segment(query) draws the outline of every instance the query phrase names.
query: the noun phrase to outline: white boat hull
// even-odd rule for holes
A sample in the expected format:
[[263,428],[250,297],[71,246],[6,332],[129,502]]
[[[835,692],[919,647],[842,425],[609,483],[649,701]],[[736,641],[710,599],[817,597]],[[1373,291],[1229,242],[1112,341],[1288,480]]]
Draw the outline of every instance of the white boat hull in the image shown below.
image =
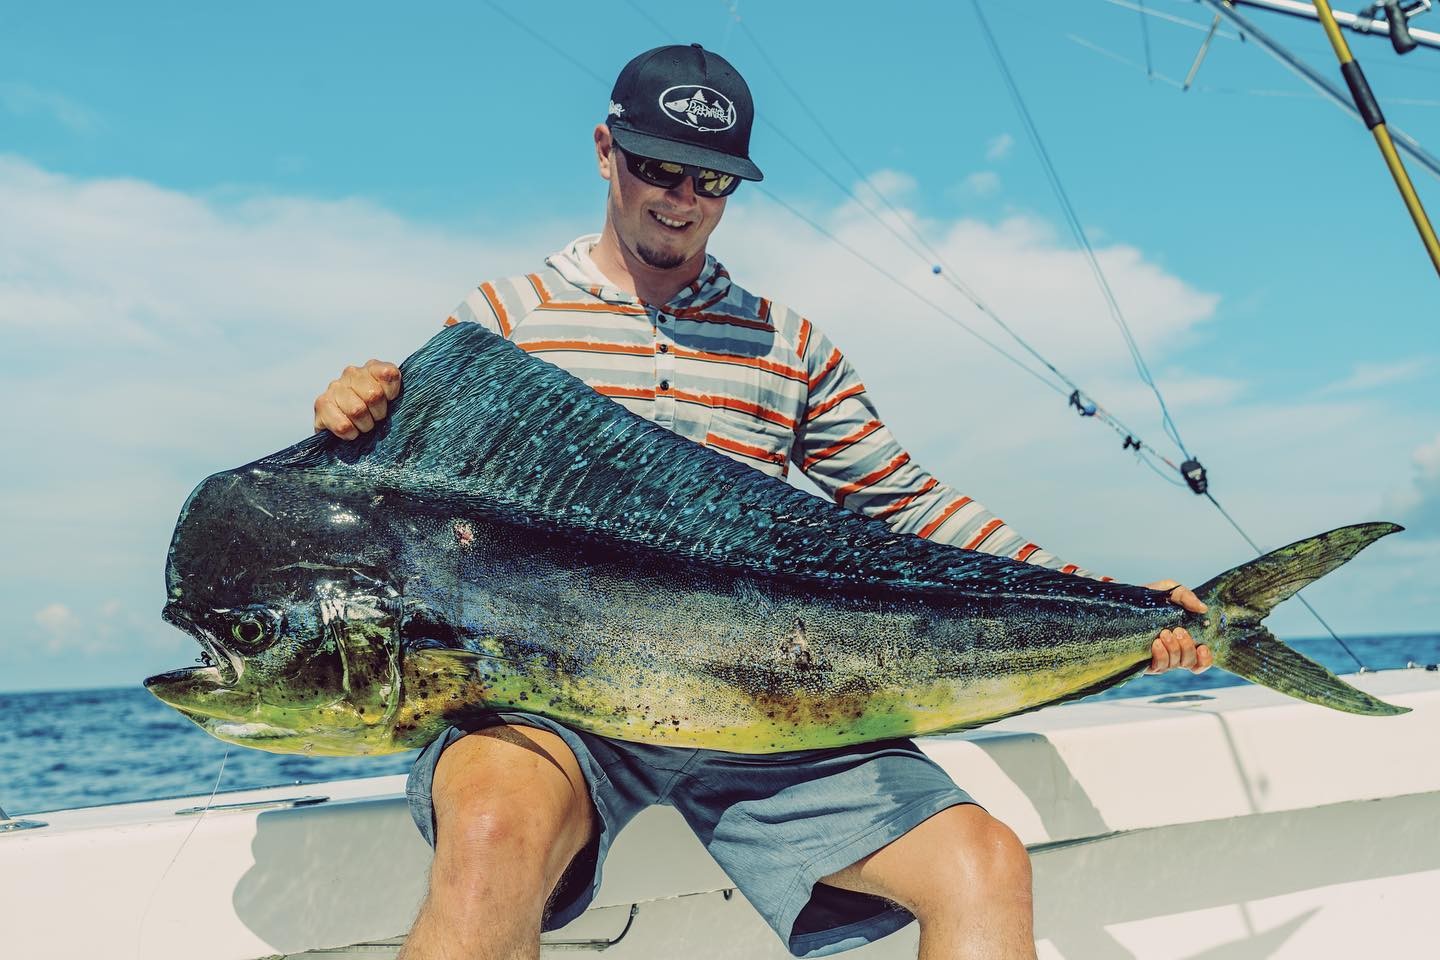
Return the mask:
[[[1299,703],[1252,686],[1210,691],[1210,699],[1163,702],[1136,700],[1073,705],[1006,721],[976,733],[923,740],[924,749],[1030,845],[1035,869],[1038,949],[1042,958],[1302,958],[1435,955],[1433,904],[1440,901],[1440,674],[1413,670],[1361,675],[1352,682],[1415,712],[1396,718],[1359,718]],[[329,797],[314,806],[212,809],[201,817],[175,814],[207,798],[137,803],[40,815],[44,828],[0,834],[0,928],[6,955],[29,960],[128,957],[150,960],[244,960],[306,953],[373,958],[394,954],[423,894],[430,853],[408,819],[400,776],[221,794],[215,804],[278,803],[307,795]],[[782,958],[789,955],[670,809],[644,812],[616,841],[593,909],[566,929],[547,935],[546,956],[601,949],[611,958]],[[914,957],[914,926],[849,957]]]

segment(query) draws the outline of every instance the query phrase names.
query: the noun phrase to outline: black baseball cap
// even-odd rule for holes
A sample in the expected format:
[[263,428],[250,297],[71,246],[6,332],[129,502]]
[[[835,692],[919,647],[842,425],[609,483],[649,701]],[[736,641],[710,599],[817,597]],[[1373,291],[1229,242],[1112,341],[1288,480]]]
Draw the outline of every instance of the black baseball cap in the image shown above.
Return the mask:
[[743,78],[725,59],[698,44],[659,46],[635,57],[621,71],[612,90],[606,123],[615,142],[626,152],[655,159],[700,166],[755,182],[764,176],[748,157],[749,141],[754,112],[750,92]]

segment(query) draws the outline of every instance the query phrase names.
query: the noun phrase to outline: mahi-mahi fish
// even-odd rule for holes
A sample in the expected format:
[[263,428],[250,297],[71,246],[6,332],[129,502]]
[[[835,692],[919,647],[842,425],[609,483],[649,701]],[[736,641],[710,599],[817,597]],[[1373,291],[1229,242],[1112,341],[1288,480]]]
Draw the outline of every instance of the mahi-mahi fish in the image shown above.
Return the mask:
[[476,324],[446,328],[402,366],[403,392],[375,431],[351,443],[320,433],[278,453],[202,481],[182,508],[167,558],[165,619],[199,640],[202,664],[147,679],[150,691],[222,741],[274,751],[337,755],[386,753],[422,746],[450,724],[472,722],[489,711],[523,709],[609,738],[765,754],[957,730],[1105,690],[1144,671],[1161,628],[1186,627],[1232,673],[1301,699],[1352,713],[1380,715],[1406,712],[1358,690],[1280,642],[1260,622],[1273,606],[1399,526],[1363,523],[1299,541],[1221,574],[1195,590],[1209,612],[1186,613],[1156,590],[1080,577],[901,534],[656,426]]

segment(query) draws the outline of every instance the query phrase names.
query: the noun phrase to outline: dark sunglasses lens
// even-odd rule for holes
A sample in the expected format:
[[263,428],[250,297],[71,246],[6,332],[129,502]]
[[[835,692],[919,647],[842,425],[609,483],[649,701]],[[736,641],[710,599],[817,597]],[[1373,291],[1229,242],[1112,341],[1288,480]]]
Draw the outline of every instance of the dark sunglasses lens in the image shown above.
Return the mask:
[[[632,174],[648,183],[666,189],[671,189],[680,184],[687,174],[687,168],[681,164],[626,154],[627,163]],[[713,170],[704,169],[694,172],[695,193],[705,197],[718,198],[730,195],[739,186],[739,177]]]
[[675,187],[683,180],[685,173],[683,165],[659,161],[649,158],[629,157],[630,170],[639,178],[653,185],[668,189]]
[[719,198],[732,194],[739,184],[739,179],[733,175],[711,170],[700,170],[695,177],[696,191],[701,195],[713,198]]

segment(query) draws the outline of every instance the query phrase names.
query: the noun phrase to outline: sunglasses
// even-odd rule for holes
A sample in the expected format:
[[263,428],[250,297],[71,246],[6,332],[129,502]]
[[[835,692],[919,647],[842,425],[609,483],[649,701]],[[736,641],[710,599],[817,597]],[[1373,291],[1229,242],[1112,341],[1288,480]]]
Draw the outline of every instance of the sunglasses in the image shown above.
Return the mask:
[[624,152],[627,166],[632,175],[647,183],[667,190],[676,187],[688,176],[693,179],[695,194],[708,198],[721,198],[732,194],[739,185],[741,179],[731,174],[689,165],[643,157]]

